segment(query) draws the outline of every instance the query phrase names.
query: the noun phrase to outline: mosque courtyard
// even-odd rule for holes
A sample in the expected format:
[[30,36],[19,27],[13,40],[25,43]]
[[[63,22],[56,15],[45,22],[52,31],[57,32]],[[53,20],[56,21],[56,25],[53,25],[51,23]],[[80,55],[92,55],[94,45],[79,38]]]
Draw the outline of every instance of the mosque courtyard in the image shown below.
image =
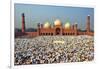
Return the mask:
[[95,37],[86,35],[72,36],[61,36],[57,35],[59,36],[40,36],[32,38],[15,38],[14,53],[14,64],[17,65],[22,65],[37,64],[45,64],[58,63],[62,63],[77,62],[92,61],[94,58],[94,38]]

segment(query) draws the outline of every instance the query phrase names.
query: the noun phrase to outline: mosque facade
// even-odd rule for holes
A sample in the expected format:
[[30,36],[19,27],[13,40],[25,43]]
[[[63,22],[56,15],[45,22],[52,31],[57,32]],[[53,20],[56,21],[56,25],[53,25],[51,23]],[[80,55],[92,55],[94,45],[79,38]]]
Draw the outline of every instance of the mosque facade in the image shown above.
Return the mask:
[[17,32],[15,33],[15,37],[25,36],[28,37],[45,36],[49,36],[58,35],[68,36],[66,35],[75,35],[73,36],[82,35],[88,35],[93,36],[94,34],[94,32],[91,32],[90,27],[90,16],[88,15],[86,19],[86,31],[82,31],[78,30],[78,24],[76,23],[72,25],[71,26],[69,22],[65,23],[65,25],[63,26],[61,21],[58,19],[54,21],[54,25],[52,27],[51,24],[48,22],[47,22],[44,24],[42,24],[38,23],[37,26],[37,31],[31,32],[26,32],[25,29],[25,16],[23,12],[22,17],[22,27],[21,32]]

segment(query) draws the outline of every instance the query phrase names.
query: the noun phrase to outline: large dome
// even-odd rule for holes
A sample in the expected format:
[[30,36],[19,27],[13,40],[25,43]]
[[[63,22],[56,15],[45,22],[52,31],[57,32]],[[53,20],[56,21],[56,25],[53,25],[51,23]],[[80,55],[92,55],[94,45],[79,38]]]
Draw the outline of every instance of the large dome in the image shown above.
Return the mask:
[[68,21],[65,25],[65,28],[68,29],[70,28],[70,23]]
[[45,22],[45,25],[44,23],[43,28],[50,28],[51,26],[49,22]]
[[54,23],[55,26],[60,26],[61,24],[61,22],[58,18]]

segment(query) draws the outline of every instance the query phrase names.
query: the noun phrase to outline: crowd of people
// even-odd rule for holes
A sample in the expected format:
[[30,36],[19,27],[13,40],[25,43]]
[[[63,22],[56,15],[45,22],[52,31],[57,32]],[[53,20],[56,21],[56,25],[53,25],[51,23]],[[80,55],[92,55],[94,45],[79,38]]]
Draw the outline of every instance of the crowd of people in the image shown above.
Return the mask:
[[[81,35],[79,36],[40,36],[33,38],[15,38],[14,55],[14,64],[16,65],[20,65],[35,64],[42,64],[57,63],[75,62],[91,61],[94,59],[94,37],[92,36]],[[55,42],[53,41],[63,41],[63,43]]]

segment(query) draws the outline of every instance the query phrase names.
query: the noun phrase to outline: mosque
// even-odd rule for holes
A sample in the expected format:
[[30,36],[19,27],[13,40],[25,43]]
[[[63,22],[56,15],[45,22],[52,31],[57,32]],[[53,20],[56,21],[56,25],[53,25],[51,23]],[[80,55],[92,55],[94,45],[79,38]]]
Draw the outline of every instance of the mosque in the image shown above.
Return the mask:
[[52,27],[51,24],[48,22],[47,22],[43,24],[38,23],[37,26],[37,31],[31,32],[26,32],[25,29],[25,16],[23,12],[22,14],[22,27],[21,32],[17,32],[15,33],[15,37],[26,36],[24,37],[29,37],[44,36],[49,36],[47,35],[51,36],[56,35],[63,35],[64,36],[71,35],[69,36],[74,35],[74,36],[81,35],[86,35],[93,36],[94,34],[94,32],[91,32],[90,29],[90,16],[88,15],[86,19],[86,31],[82,31],[78,30],[78,24],[76,23],[72,25],[71,26],[69,22],[65,23],[65,25],[63,26],[61,21],[58,19],[54,21],[54,25]]

